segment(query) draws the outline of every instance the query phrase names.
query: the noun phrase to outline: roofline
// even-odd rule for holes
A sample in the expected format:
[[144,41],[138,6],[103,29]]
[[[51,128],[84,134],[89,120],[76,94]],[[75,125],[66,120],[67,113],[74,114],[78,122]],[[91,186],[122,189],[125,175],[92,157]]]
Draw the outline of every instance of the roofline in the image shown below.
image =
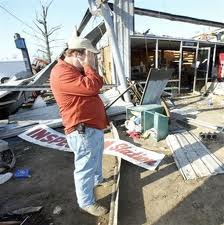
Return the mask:
[[148,9],[135,7],[134,9],[134,13],[137,15],[148,16],[157,18],[162,19],[167,19],[172,21],[176,21],[190,23],[200,25],[215,27],[224,28],[224,23],[220,22],[203,19],[196,18],[185,16],[174,14],[164,12],[160,11],[150,10]]
[[170,37],[166,37],[154,35],[149,35],[133,34],[135,35],[130,35],[130,38],[134,38],[147,39],[157,39],[167,41],[180,41],[193,42],[197,42],[205,44],[214,45],[219,45],[224,46],[224,43],[220,42],[213,42],[200,40],[190,39],[178,38]]

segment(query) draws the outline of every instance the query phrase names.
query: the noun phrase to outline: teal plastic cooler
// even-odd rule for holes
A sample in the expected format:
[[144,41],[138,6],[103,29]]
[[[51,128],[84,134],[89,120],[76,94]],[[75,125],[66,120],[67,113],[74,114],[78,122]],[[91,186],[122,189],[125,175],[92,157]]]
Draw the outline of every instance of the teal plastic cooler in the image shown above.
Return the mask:
[[165,138],[168,134],[168,118],[165,114],[165,110],[164,110],[163,106],[156,104],[151,104],[147,105],[143,105],[131,107],[127,108],[126,112],[126,116],[127,120],[134,116],[140,116],[141,118],[141,122],[142,132],[143,132],[152,128],[153,128],[157,131],[156,140],[158,141]]
[[144,125],[146,121],[145,120],[145,114],[146,110],[148,112],[156,113],[155,112],[163,114],[164,113],[164,109],[161,105],[155,104],[150,104],[148,105],[143,105],[135,106],[127,108],[126,112],[126,116],[127,120],[134,116],[140,116],[141,118],[142,131],[144,131]]

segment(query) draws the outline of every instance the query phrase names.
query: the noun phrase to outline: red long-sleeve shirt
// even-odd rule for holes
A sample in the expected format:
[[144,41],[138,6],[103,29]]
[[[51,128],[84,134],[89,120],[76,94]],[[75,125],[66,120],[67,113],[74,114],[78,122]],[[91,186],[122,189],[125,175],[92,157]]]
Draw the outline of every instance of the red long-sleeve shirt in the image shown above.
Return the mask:
[[54,66],[51,72],[50,78],[50,82],[51,88],[59,108],[66,134],[70,133],[74,130],[74,126],[82,122],[83,123],[90,127],[100,129],[104,129],[108,124],[104,106],[102,101],[98,95],[99,91],[103,85],[103,81],[102,79],[91,66],[85,66],[83,75],[78,69],[62,60],[59,59],[58,63]]

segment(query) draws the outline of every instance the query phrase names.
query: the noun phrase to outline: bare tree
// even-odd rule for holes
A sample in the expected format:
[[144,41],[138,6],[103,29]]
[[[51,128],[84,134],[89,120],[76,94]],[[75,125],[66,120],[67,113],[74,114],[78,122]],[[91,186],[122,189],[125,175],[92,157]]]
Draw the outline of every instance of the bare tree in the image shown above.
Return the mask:
[[47,20],[49,9],[54,0],[53,0],[46,4],[41,3],[41,11],[38,16],[38,13],[36,13],[36,18],[34,22],[35,25],[38,31],[37,34],[32,35],[42,42],[42,44],[39,44],[40,49],[38,50],[40,51],[47,56],[46,57],[46,58],[49,63],[51,62],[51,56],[52,54],[51,49],[56,46],[51,46],[51,43],[62,40],[53,38],[53,34],[60,29],[61,29],[61,25],[58,25],[50,28],[48,25]]

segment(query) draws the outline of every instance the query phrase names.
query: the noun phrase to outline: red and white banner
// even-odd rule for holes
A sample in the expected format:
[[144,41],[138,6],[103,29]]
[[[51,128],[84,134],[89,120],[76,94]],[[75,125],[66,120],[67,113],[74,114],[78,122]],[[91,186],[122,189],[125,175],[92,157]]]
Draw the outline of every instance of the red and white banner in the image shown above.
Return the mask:
[[136,165],[144,168],[150,170],[155,170],[156,168],[164,157],[165,156],[164,154],[160,154],[146,149],[138,147],[128,142],[121,140],[109,139],[105,139],[104,146],[104,153],[107,154],[113,155],[119,157]]
[[[159,164],[164,157],[164,154],[161,154],[144,149],[136,146],[128,142],[121,140],[109,139],[105,139],[104,146],[104,154],[114,155],[130,162],[141,167],[151,170],[154,170]],[[69,152],[73,152],[69,148],[65,135],[50,128],[45,125],[38,125],[34,127],[19,135],[19,137],[23,139],[32,143],[40,145],[46,147],[60,150]]]
[[60,150],[70,152],[72,152],[69,147],[67,143],[66,136],[63,134],[52,129],[45,125],[38,125],[30,129],[19,135],[18,136],[23,139],[29,142],[42,146],[46,147]]

